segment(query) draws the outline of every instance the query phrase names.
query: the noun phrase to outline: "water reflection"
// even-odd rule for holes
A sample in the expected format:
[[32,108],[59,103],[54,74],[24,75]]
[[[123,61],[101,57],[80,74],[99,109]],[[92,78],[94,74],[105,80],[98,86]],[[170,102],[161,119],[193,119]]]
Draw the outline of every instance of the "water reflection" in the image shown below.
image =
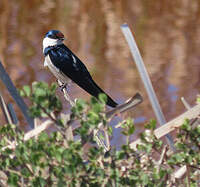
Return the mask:
[[[131,26],[142,54],[145,63],[149,72],[163,111],[168,120],[181,113],[184,109],[179,97],[184,96],[193,105],[198,90],[200,75],[200,66],[199,62],[200,58],[199,48],[200,44],[200,2],[197,0],[190,1],[186,0],[180,1],[176,0],[172,1],[157,1],[153,2],[149,1],[129,0],[103,0],[99,1],[87,0],[66,1],[62,0],[52,0],[46,1],[38,0],[20,1],[14,0],[12,1],[0,0],[0,57],[16,86],[20,87],[24,84],[31,84],[31,82],[42,80],[50,82],[55,80],[53,76],[43,67],[42,44],[42,39],[45,33],[51,29],[58,29],[65,33],[67,39],[65,42],[85,63],[96,81],[114,98],[121,103],[138,91],[144,96],[144,103],[137,108],[138,109],[128,113],[135,118],[143,118],[147,120],[154,117],[151,107],[138,73],[134,64],[125,40],[120,30],[120,25],[125,22]],[[87,94],[74,85],[70,90],[73,97],[77,97],[90,98]],[[0,88],[5,96],[8,93],[0,82]],[[172,85],[175,90],[170,90]]]

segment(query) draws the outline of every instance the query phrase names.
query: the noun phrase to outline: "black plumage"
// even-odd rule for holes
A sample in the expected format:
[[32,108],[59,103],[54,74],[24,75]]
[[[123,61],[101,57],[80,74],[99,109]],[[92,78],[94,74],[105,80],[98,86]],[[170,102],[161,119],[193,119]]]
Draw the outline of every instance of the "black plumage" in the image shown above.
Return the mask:
[[61,45],[50,46],[45,48],[44,53],[45,56],[49,55],[50,59],[54,66],[55,66],[63,73],[68,77],[74,82],[87,92],[91,94],[93,96],[97,98],[100,93],[103,93],[107,95],[107,105],[111,106],[112,107],[116,107],[117,103],[100,88],[94,81],[91,76],[86,67],[76,55],[68,48],[63,44],[59,44]]

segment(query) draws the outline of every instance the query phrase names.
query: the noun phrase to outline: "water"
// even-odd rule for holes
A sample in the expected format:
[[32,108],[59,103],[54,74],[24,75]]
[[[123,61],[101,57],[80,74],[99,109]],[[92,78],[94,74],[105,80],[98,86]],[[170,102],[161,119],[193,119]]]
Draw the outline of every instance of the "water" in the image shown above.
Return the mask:
[[[120,25],[125,22],[128,23],[133,32],[136,39],[146,66],[167,121],[177,116],[185,110],[180,98],[183,96],[191,105],[195,104],[196,96],[199,91],[198,87],[200,78],[200,55],[199,51],[200,47],[200,2],[196,0],[191,1],[187,0],[180,1],[176,0],[172,1],[150,1],[128,0],[107,0],[95,1],[89,0],[77,1],[52,0],[46,1],[31,0],[27,1],[20,1],[14,0],[12,1],[0,0],[0,58],[13,81],[18,88],[25,84],[30,84],[34,81],[44,81],[51,82],[56,80],[49,71],[43,67],[42,40],[45,33],[51,29],[57,29],[62,31],[65,35],[67,39],[64,43],[86,64],[94,79],[104,90],[118,102],[122,103],[139,91],[144,96],[144,102],[133,111],[129,111],[127,115],[131,116],[136,120],[137,132],[142,130],[142,124],[155,117],[136,68],[134,64],[128,46],[120,29]],[[89,95],[77,87],[73,85],[70,89],[70,93],[73,98],[80,97],[88,99]],[[8,94],[1,82],[0,89],[4,96]],[[8,102],[12,102],[11,98],[6,98]]]

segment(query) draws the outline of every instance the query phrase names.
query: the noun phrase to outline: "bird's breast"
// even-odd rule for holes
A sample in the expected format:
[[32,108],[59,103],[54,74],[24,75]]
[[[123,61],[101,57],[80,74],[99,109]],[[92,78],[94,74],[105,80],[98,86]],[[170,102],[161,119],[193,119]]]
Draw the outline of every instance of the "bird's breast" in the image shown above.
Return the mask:
[[61,81],[62,83],[67,84],[72,81],[59,69],[53,64],[48,54],[45,58],[44,66],[45,66],[47,65],[49,69],[57,79]]

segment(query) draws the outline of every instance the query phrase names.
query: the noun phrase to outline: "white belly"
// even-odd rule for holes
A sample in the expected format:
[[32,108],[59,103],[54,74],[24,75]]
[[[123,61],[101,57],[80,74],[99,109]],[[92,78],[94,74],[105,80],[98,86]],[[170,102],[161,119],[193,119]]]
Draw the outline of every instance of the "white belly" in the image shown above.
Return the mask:
[[55,77],[63,83],[66,84],[70,83],[71,81],[65,74],[60,71],[57,67],[53,65],[50,59],[49,55],[48,54],[45,58],[44,66],[48,66],[48,67]]

